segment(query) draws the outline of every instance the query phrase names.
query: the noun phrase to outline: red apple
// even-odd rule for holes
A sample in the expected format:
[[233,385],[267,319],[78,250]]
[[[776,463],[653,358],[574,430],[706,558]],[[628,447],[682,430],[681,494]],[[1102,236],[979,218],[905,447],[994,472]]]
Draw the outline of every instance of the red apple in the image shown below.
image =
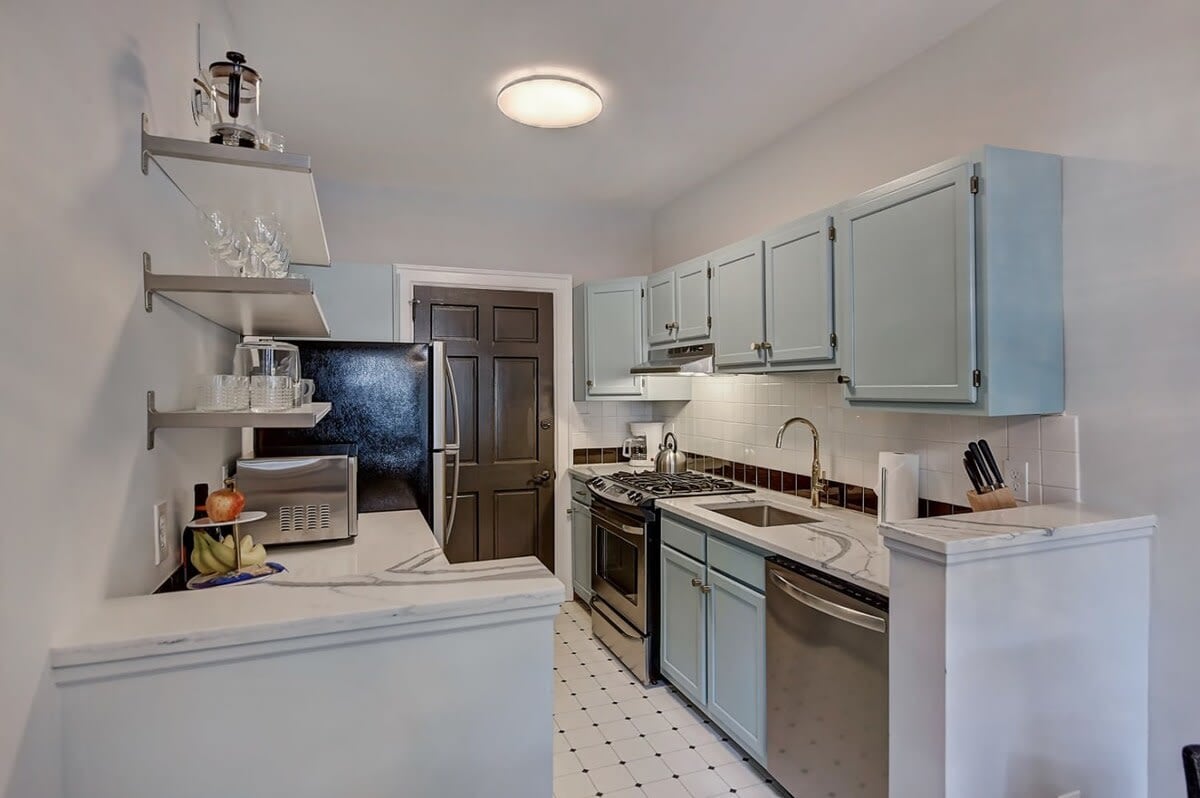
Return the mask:
[[241,514],[246,502],[245,495],[231,487],[218,490],[209,494],[206,503],[206,511],[210,520],[217,522],[229,522],[234,520]]

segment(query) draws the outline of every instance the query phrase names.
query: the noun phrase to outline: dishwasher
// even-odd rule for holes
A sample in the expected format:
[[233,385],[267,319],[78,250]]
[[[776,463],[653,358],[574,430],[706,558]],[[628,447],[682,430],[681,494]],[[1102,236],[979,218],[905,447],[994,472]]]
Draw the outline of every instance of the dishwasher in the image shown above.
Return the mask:
[[766,632],[767,770],[794,796],[837,796],[841,798],[887,798],[888,714],[888,599],[807,566],[779,557],[766,558]]

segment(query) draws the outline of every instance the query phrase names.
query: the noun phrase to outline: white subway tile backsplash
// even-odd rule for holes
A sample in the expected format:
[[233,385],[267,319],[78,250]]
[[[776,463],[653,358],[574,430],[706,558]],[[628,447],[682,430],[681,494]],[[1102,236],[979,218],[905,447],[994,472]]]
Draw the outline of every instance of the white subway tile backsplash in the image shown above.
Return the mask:
[[1079,485],[1078,460],[1078,455],[1073,452],[1052,451],[1043,449],[1041,453],[1041,472],[1040,483],[1045,486],[1050,486],[1059,488],[1078,489]]
[[1078,443],[1077,420],[1076,416],[1059,415],[1040,417],[1041,449],[1059,452],[1078,452]]
[[1047,485],[1042,485],[1042,503],[1049,504],[1063,502],[1079,502],[1079,489],[1065,488]]
[[694,381],[692,401],[664,403],[580,402],[569,416],[573,448],[617,447],[628,434],[628,421],[656,419],[673,425],[683,448],[714,457],[807,474],[813,445],[807,429],[797,425],[788,430],[782,450],[773,448],[777,427],[791,416],[807,417],[817,425],[822,437],[822,460],[832,480],[860,485],[873,474],[879,451],[912,451],[921,454],[921,497],[964,506],[969,485],[961,465],[966,442],[986,437],[999,461],[1029,462],[1030,501],[1060,501],[1079,496],[1078,423],[1074,416],[996,418],[873,411],[849,407],[844,401],[842,386],[833,383],[831,374],[825,372],[788,375],[718,375]]

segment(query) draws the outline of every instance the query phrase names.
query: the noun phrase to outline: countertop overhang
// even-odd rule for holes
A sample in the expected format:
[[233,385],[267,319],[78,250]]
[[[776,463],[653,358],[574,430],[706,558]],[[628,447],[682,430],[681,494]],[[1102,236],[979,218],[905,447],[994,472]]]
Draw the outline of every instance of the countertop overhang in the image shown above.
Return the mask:
[[[85,666],[110,665],[190,652],[209,652],[209,658],[236,657],[235,647],[301,639],[310,647],[318,646],[322,636],[419,625],[422,633],[432,631],[431,622],[462,625],[462,619],[534,611],[553,614],[566,595],[563,583],[534,557],[456,564],[449,564],[418,510],[361,515],[358,538],[352,542],[272,549],[269,558],[285,565],[288,571],[262,583],[156,595],[113,598],[103,601],[50,649],[51,666],[59,683],[74,679],[67,671]],[[130,669],[144,670],[144,663]]]

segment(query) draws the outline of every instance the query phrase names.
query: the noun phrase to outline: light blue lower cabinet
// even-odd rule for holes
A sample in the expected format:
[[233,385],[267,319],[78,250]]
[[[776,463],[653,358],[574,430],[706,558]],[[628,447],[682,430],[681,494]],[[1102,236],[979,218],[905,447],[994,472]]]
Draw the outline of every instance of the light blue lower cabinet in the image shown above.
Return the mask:
[[700,588],[704,584],[705,568],[704,564],[667,546],[662,546],[660,562],[661,574],[661,621],[660,668],[663,675],[683,693],[700,707],[706,703],[707,631],[705,594]]
[[572,501],[572,576],[574,593],[581,597],[585,602],[590,601],[592,565],[591,521],[590,508],[577,501]]
[[[754,560],[761,571],[763,555],[668,516],[663,520],[707,539],[705,562],[665,544],[661,547],[661,629],[660,666],[661,674],[758,762],[766,764],[765,636],[766,598],[753,581]],[[736,578],[717,569],[724,563],[744,572]],[[675,539],[689,541],[674,530]]]
[[765,713],[766,707],[765,684],[765,599],[764,595],[710,568],[707,581],[710,586],[708,616],[708,695],[707,710],[710,716],[753,756],[761,762],[765,761]]

